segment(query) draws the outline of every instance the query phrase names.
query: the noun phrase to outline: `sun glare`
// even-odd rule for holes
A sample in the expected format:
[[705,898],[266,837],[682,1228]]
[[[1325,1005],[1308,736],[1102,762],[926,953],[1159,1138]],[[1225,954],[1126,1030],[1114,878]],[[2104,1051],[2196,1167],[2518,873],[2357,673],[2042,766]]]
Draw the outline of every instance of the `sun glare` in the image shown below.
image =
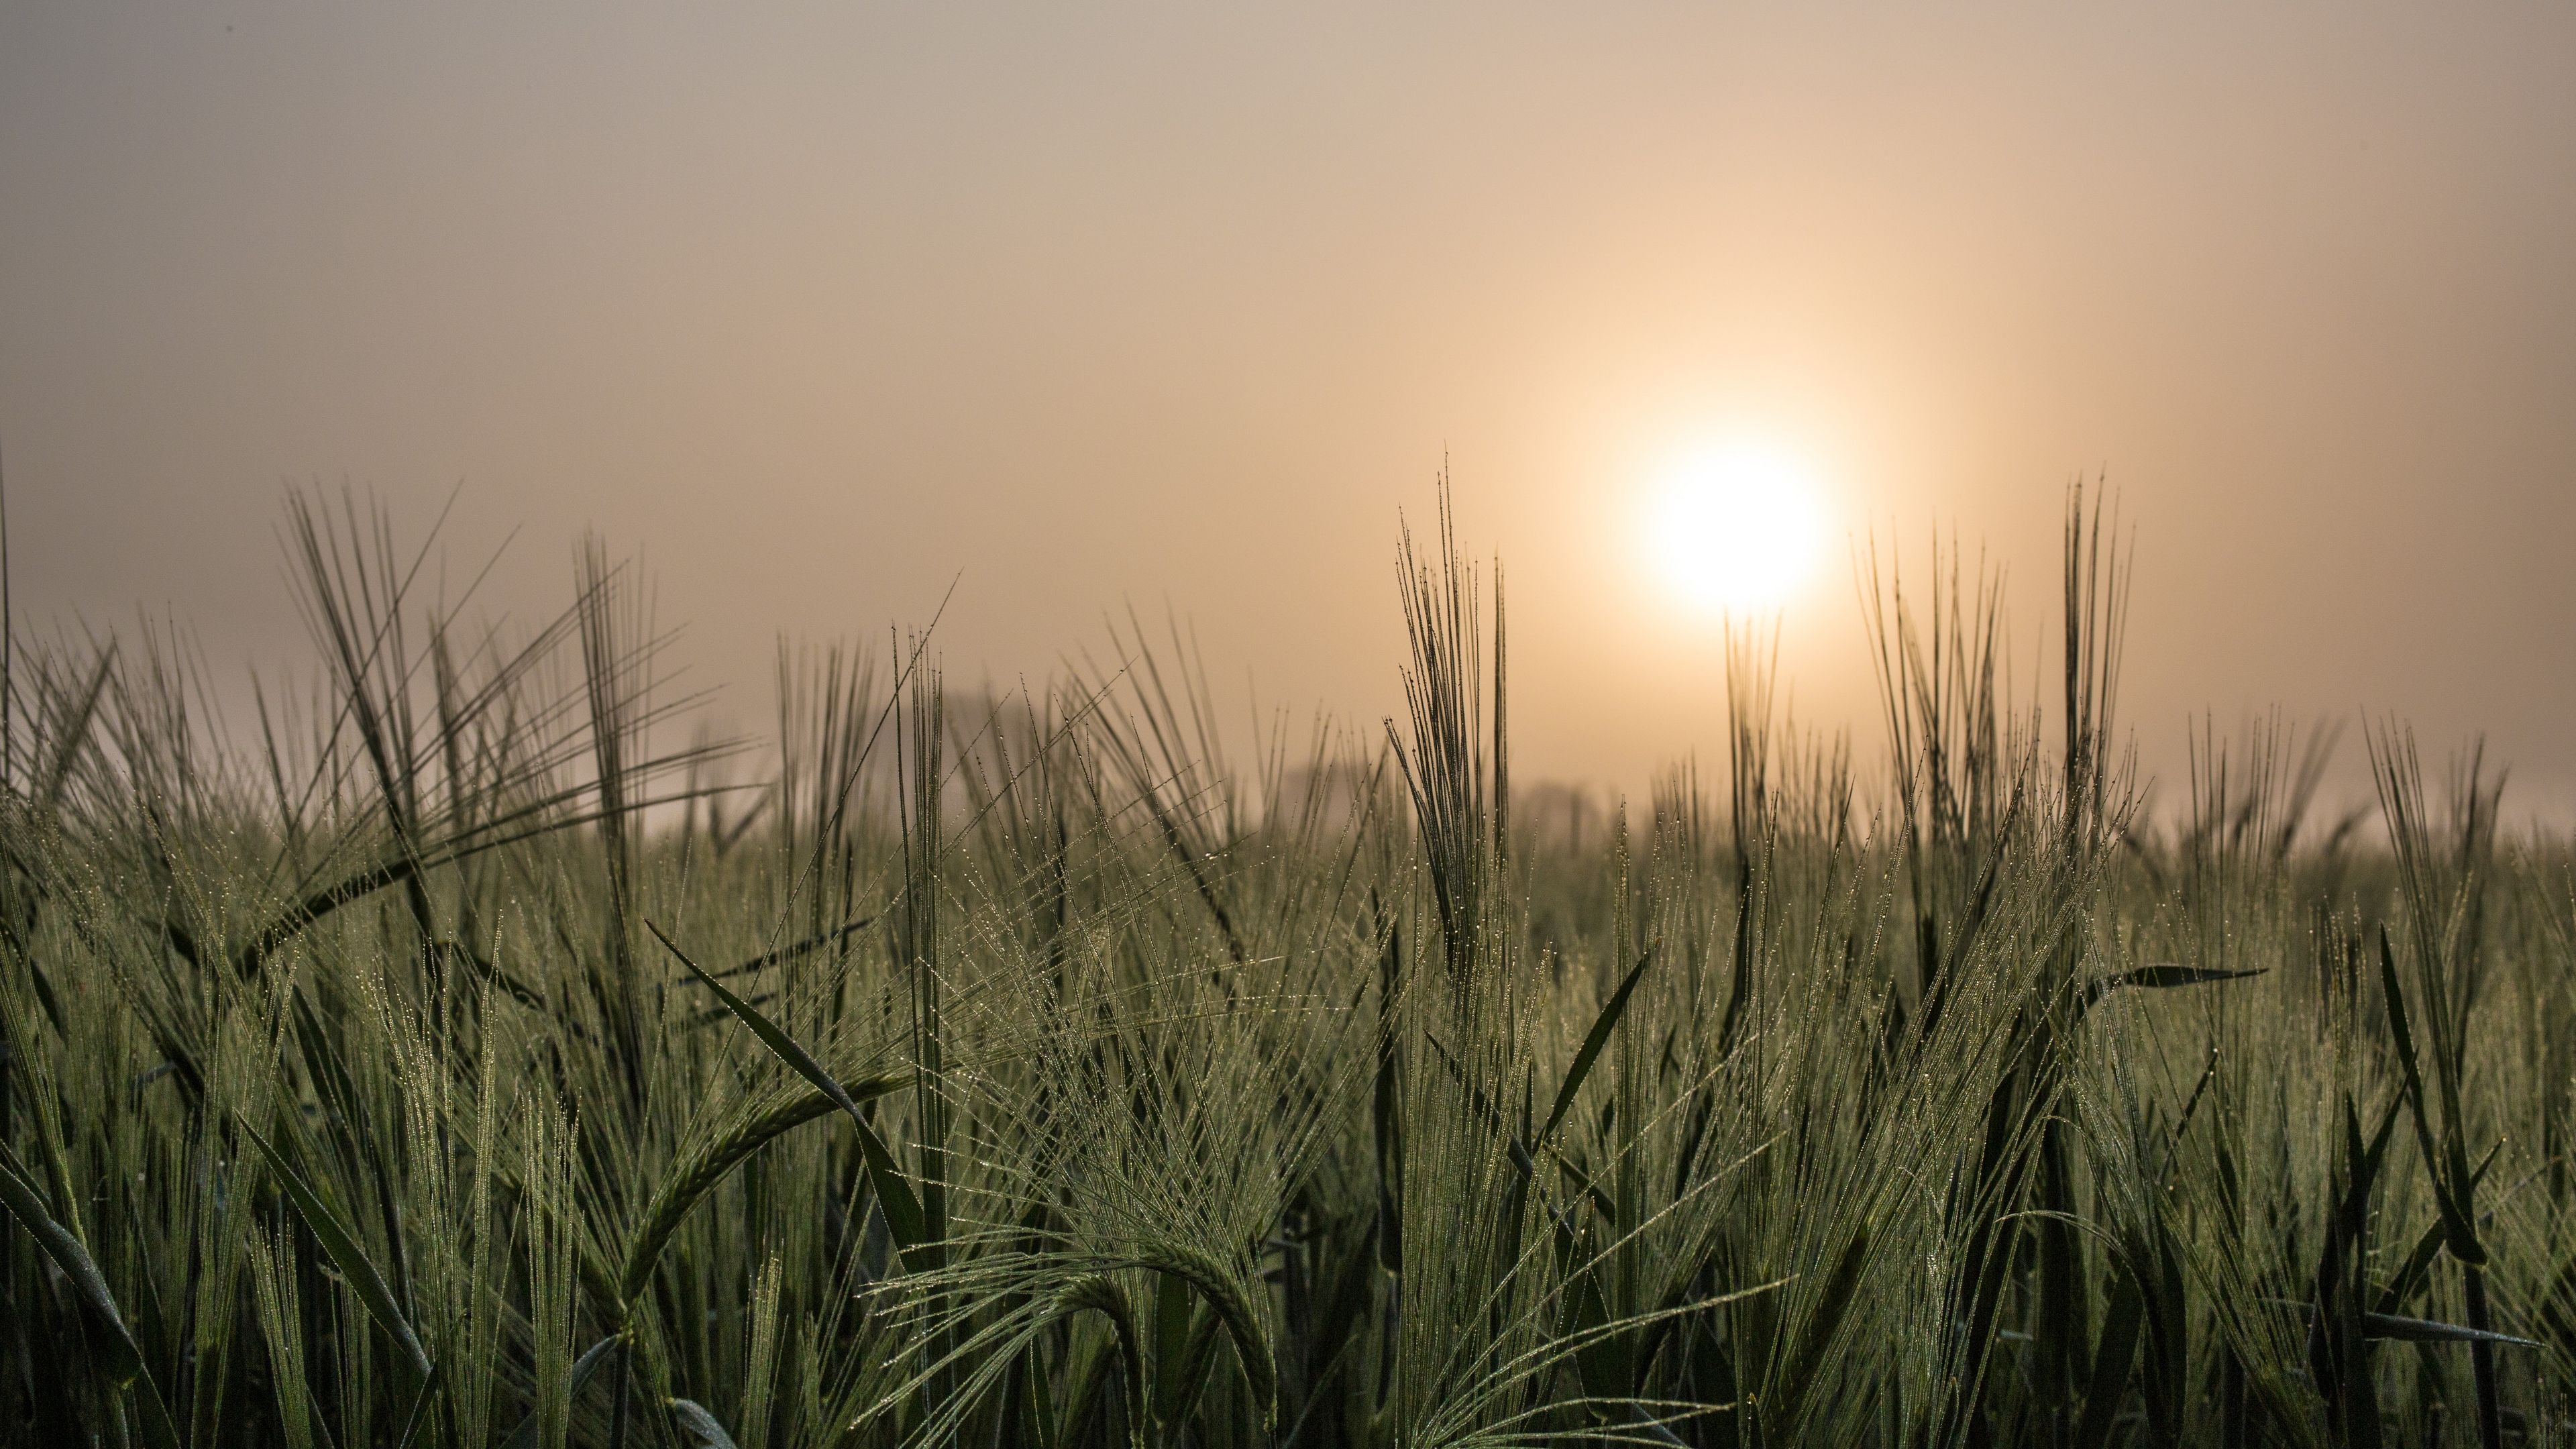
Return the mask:
[[1691,455],[1667,471],[1655,487],[1646,516],[1646,547],[1666,586],[1687,603],[1708,613],[1761,611],[1781,606],[1810,575],[1825,543],[1826,516],[1812,480],[1795,459],[1773,449],[1736,444]]

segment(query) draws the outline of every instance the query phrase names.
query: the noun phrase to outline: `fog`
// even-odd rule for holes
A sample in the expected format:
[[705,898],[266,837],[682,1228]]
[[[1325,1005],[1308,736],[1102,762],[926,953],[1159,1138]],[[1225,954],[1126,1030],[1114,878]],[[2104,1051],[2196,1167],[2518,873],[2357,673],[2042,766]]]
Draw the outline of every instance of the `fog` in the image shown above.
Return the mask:
[[[1805,461],[1831,515],[1832,546],[1782,608],[1781,688],[1800,718],[1880,748],[1853,549],[1926,567],[1935,530],[2010,568],[2016,683],[2028,694],[2056,645],[2057,542],[2070,483],[2108,484],[2136,549],[2123,710],[2146,769],[2178,788],[2190,737],[2256,715],[2410,719],[2434,756],[2480,729],[2515,773],[2507,808],[2576,816],[2576,406],[2576,11],[2527,5],[2464,12],[1815,6],[1062,7],[164,7],[25,5],[0,13],[0,411],[15,619],[23,633],[169,616],[193,627],[219,675],[309,658],[275,540],[285,486],[355,487],[419,539],[443,513],[449,595],[498,555],[471,608],[526,619],[562,608],[585,529],[641,561],[689,679],[741,728],[766,727],[777,637],[873,639],[932,619],[950,678],[1009,688],[1113,648],[1105,619],[1185,620],[1228,708],[1329,710],[1366,728],[1398,706],[1397,521],[1427,522],[1446,466],[1462,541],[1509,579],[1516,777],[1641,792],[1664,761],[1724,758],[1724,633],[1647,569],[1640,510],[1658,460],[1707,436],[1753,435]],[[2346,737],[2334,788],[2364,789],[2358,733]]]

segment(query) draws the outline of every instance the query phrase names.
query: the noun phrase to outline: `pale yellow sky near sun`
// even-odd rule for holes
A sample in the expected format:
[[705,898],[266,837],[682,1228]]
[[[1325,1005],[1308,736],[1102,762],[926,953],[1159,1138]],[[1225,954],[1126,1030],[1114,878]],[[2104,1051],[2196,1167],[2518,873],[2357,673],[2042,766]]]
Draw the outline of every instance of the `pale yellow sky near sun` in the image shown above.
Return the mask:
[[273,540],[283,479],[373,487],[417,531],[457,486],[452,577],[520,527],[483,601],[523,617],[561,607],[584,526],[645,555],[694,682],[725,685],[722,713],[764,726],[775,633],[870,636],[926,618],[963,571],[940,634],[952,678],[1042,676],[1128,601],[1185,613],[1227,698],[1333,708],[1367,727],[1397,704],[1396,514],[1426,520],[1445,455],[1467,543],[1510,571],[1517,774],[1638,787],[1684,750],[1723,758],[1721,639],[1662,579],[1640,534],[1656,468],[1713,438],[1754,438],[1812,470],[1829,523],[1825,563],[1789,602],[1781,659],[1800,712],[1879,746],[1848,547],[1874,527],[1917,560],[1936,522],[2011,564],[2024,687],[2055,636],[2056,538],[2066,484],[2106,469],[2138,541],[2124,708],[2150,769],[2175,781],[2195,715],[2397,713],[2438,753],[2483,728],[2534,808],[2576,814],[2576,85],[2576,8],[2152,6],[162,6],[32,3],[0,11],[0,427],[19,620],[129,620],[138,604],[194,622],[219,670],[307,657]]

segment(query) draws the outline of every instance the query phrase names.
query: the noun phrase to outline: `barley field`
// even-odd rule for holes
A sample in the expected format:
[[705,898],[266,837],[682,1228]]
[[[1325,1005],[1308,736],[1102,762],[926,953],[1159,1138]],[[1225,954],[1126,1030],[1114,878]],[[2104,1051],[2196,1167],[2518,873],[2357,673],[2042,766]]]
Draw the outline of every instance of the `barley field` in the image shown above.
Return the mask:
[[2501,775],[2384,719],[2362,730],[2378,803],[2346,818],[2315,806],[2332,736],[2269,719],[2204,740],[2149,804],[2116,709],[2128,546],[2078,493],[2064,535],[2063,672],[2027,698],[2004,687],[2001,586],[1953,556],[1910,576],[1863,566],[1884,716],[1857,742],[1790,728],[1760,635],[1730,653],[1730,755],[1589,818],[1513,788],[1503,575],[1469,561],[1448,520],[1399,541],[1407,717],[1228,733],[1187,650],[1138,627],[1097,667],[998,699],[944,688],[936,634],[781,653],[775,736],[720,740],[666,673],[648,591],[595,544],[579,553],[570,608],[532,632],[493,633],[424,603],[422,540],[346,496],[292,496],[282,535],[317,657],[221,720],[205,668],[174,632],[12,638],[0,831],[1,1438],[35,1446],[985,1446],[1336,1449],[1611,1442],[1712,1447],[2569,1443],[2576,1346],[2570,1093],[2576,1082],[2576,891],[2567,841],[2505,830]]

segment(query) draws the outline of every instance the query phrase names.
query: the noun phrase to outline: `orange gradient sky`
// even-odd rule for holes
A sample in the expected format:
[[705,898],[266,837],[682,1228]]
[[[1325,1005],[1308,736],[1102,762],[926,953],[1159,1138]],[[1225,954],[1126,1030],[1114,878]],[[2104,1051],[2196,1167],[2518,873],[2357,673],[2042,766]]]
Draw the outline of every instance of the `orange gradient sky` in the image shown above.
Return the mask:
[[1221,692],[1373,721],[1397,705],[1396,513],[1424,520],[1445,453],[1470,546],[1506,560],[1513,607],[1515,774],[1641,787],[1662,760],[1723,756],[1722,633],[1658,572],[1646,535],[1654,477],[1675,456],[1736,438],[1793,459],[1815,479],[1829,546],[1787,605],[1781,665],[1801,713],[1880,746],[1848,546],[1874,526],[1917,560],[1936,522],[2011,564],[2023,685],[2054,638],[2057,535],[2066,484],[2106,471],[2139,544],[2123,712],[2171,788],[2196,716],[2400,714],[2436,754],[2480,728],[2523,783],[2507,803],[2569,814],[2576,781],[2576,7],[2140,6],[145,6],[36,2],[0,11],[0,436],[21,627],[167,612],[194,624],[219,672],[307,657],[273,538],[282,481],[370,487],[417,533],[458,485],[452,576],[520,528],[482,602],[522,617],[561,607],[584,526],[645,557],[694,682],[726,687],[720,713],[762,727],[776,633],[873,636],[926,618],[962,570],[940,637],[952,678],[1043,676],[1127,601],[1189,617]]

